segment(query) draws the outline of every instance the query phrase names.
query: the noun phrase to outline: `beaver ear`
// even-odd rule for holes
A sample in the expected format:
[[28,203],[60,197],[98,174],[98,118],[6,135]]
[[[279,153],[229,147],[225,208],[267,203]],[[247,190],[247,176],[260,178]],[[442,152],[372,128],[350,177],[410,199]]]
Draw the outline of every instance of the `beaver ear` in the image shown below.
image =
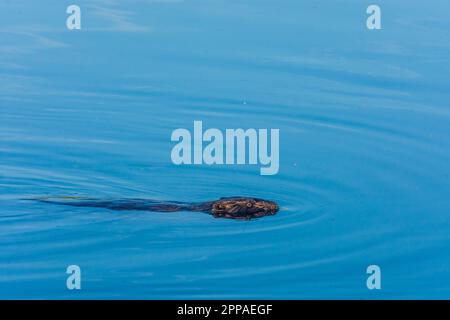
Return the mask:
[[240,209],[240,206],[238,205],[234,205],[228,210],[227,211],[227,212],[233,214],[237,213]]

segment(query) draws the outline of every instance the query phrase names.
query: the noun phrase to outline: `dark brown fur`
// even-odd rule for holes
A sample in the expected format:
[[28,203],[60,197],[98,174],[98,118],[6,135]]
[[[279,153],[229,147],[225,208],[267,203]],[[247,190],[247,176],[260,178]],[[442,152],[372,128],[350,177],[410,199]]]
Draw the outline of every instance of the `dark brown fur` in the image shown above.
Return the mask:
[[166,202],[144,199],[126,199],[104,200],[74,197],[47,197],[43,198],[34,199],[42,202],[82,207],[90,207],[105,208],[113,210],[142,210],[158,212],[195,211],[208,213],[217,218],[240,219],[248,220],[276,214],[280,208],[275,202],[256,198],[238,197],[222,198],[218,200],[198,203],[170,202]]
[[262,217],[276,214],[279,209],[278,205],[274,202],[260,199],[240,197],[234,198],[225,198],[214,202],[212,206],[211,212],[215,218],[220,218],[243,219],[249,219]]

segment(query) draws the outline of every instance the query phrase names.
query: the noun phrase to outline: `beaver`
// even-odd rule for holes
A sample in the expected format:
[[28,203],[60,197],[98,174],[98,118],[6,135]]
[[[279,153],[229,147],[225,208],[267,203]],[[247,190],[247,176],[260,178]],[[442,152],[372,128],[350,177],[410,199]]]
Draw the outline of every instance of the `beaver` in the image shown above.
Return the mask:
[[240,197],[223,197],[214,201],[199,202],[195,203],[172,201],[159,201],[148,199],[120,199],[106,200],[89,198],[73,197],[47,197],[31,199],[42,202],[56,204],[83,207],[89,207],[104,208],[112,210],[138,210],[158,212],[165,212],[188,211],[202,212],[210,214],[216,218],[223,218],[244,220],[248,220],[276,214],[279,210],[279,206],[275,202],[258,198]]

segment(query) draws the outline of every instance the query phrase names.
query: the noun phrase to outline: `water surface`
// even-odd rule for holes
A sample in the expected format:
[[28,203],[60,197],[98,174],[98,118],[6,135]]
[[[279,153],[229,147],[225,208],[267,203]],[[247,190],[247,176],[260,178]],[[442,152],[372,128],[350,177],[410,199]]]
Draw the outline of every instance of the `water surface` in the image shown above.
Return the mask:
[[[382,9],[382,31],[368,31],[365,25],[367,4],[360,1],[218,1],[110,1],[106,0],[76,1],[82,9],[82,31],[70,31],[65,28],[66,3],[46,0],[34,4],[23,0],[0,2],[0,298],[135,298],[182,299],[205,298],[450,298],[450,169],[450,99],[450,29],[448,1],[377,1]],[[170,159],[172,131],[177,128],[192,128],[194,120],[201,120],[206,128],[280,128],[280,172],[273,176],[260,176],[258,166],[174,166]],[[200,202],[225,196],[243,195],[274,199],[282,208],[277,216],[247,222],[218,219],[197,212],[155,213],[57,206],[20,199],[44,195],[74,195],[104,198],[127,197]],[[366,268],[373,263],[382,268],[382,291],[369,291],[366,286]],[[78,264],[82,271],[82,291],[66,290],[66,266]]]

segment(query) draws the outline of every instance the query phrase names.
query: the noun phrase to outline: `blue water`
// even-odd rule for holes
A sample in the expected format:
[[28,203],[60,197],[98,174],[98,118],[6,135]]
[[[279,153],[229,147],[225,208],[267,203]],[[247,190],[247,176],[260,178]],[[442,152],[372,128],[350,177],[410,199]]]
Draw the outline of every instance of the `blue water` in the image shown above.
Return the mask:
[[[382,10],[382,30],[369,31],[366,27],[366,1],[272,1],[178,0],[166,1],[74,1],[82,9],[82,30],[68,31],[65,26],[67,1],[5,1],[0,1],[0,298],[159,298],[163,299],[220,298],[450,298],[450,26],[448,1],[376,1]],[[261,177],[258,166],[176,166],[170,161],[171,133],[175,128],[192,128],[194,120],[201,120],[206,128],[280,128],[280,173]],[[224,196],[245,195],[275,200],[282,206],[278,215],[252,221],[232,221],[194,212],[155,213],[58,206],[19,199],[45,195],[73,195],[104,198],[144,198],[185,201],[204,201]],[[82,270],[82,290],[66,289],[66,266],[77,264]],[[382,290],[366,289],[366,267],[373,264],[381,266]]]

